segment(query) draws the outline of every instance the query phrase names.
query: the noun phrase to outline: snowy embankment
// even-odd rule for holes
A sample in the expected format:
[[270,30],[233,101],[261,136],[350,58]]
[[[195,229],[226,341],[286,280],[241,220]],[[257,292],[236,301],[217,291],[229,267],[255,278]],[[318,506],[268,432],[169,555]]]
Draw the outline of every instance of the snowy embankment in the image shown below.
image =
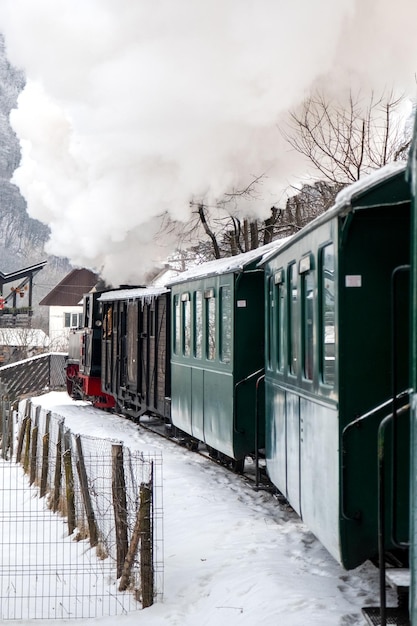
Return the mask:
[[[378,601],[378,572],[370,563],[350,572],[343,570],[311,534],[293,511],[265,492],[255,492],[247,482],[204,458],[140,428],[132,422],[97,410],[82,402],[71,402],[65,393],[51,393],[32,400],[60,414],[73,432],[121,440],[131,449],[144,451],[163,450],[164,579],[164,600],[149,608],[116,619],[121,626],[223,626],[255,626],[259,625],[316,626],[363,625],[360,608]],[[115,617],[77,621],[78,624],[114,625]]]

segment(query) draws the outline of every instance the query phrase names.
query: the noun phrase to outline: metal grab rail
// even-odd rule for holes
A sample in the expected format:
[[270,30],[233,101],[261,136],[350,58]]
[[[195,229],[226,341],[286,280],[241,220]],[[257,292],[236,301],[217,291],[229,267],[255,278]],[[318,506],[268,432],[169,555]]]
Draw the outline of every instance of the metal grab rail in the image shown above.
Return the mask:
[[259,389],[261,382],[265,380],[265,373],[258,377],[256,384],[256,401],[255,424],[255,487],[258,488],[259,486]]
[[[391,398],[384,402],[346,425],[342,431],[342,455],[343,455],[341,488],[342,494],[342,505],[341,512],[343,519],[350,521],[358,521],[362,518],[359,510],[353,516],[347,514],[346,499],[346,491],[345,486],[347,482],[347,464],[346,459],[347,453],[345,447],[345,441],[347,432],[354,428],[360,428],[362,424],[381,411],[386,408],[393,405],[393,399]],[[397,402],[405,398],[408,400],[410,395],[411,389],[405,389],[396,396],[395,401]],[[406,405],[396,410],[397,415],[408,409],[410,405],[407,403]],[[387,418],[392,418],[394,414],[390,413],[387,417],[381,418],[381,422]]]
[[242,379],[236,383],[234,388],[233,411],[233,429],[234,433],[240,434],[244,434],[245,431],[237,429],[237,413],[236,406],[237,392],[237,388],[242,384],[247,382],[256,376],[262,375],[264,372],[264,368],[260,368],[260,369],[252,373],[243,379]]
[[[386,586],[385,582],[386,578],[385,549],[385,490],[386,482],[385,478],[386,466],[385,452],[386,448],[385,441],[385,434],[388,424],[395,421],[397,417],[409,410],[411,405],[408,403],[386,417],[380,423],[378,429],[378,541],[379,563],[380,601],[380,608],[381,626],[386,626]],[[408,548],[409,543],[401,542],[397,541],[394,536],[394,521],[392,518],[392,532],[391,541],[398,547]]]

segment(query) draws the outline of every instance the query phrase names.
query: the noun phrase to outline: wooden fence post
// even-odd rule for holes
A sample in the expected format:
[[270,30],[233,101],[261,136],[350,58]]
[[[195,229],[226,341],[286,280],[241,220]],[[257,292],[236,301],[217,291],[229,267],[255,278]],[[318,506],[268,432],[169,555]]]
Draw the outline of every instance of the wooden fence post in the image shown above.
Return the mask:
[[143,608],[149,607],[153,604],[154,590],[153,553],[152,516],[152,478],[150,483],[142,483],[140,489],[140,535],[141,539],[140,558],[141,585],[142,593],[142,604]]
[[32,429],[31,438],[31,442],[30,463],[29,461],[30,469],[30,474],[29,481],[31,485],[35,482],[36,478],[37,453],[38,439],[38,434],[39,428],[36,424]]
[[128,587],[130,581],[131,571],[140,540],[140,572],[142,596],[142,604],[143,608],[153,605],[154,593],[153,548],[153,522],[152,509],[153,479],[148,483],[142,483],[140,487],[140,504],[135,523],[128,551],[126,556],[122,574],[119,586],[119,591],[125,591]]
[[[8,451],[11,450],[11,457],[13,453],[13,413],[11,403],[6,394],[1,396],[1,412],[2,452],[2,458],[7,459],[8,455]],[[5,390],[5,387],[2,386],[2,394]]]
[[35,411],[35,415],[34,426],[32,430],[31,437],[31,444],[30,459],[29,463],[30,467],[30,482],[31,486],[36,480],[37,476],[37,467],[38,445],[39,423],[39,418],[41,410],[41,406],[37,406]]
[[29,468],[30,458],[30,454],[31,432],[31,419],[29,416],[26,422],[25,435],[25,450],[23,464],[23,468],[25,473],[27,473]]
[[85,465],[81,439],[80,435],[77,435],[75,439],[77,448],[78,460],[76,465],[81,487],[81,492],[86,513],[89,531],[90,543],[91,547],[97,546],[98,542],[98,533],[96,521],[89,490],[88,483],[88,479]]
[[61,491],[62,469],[62,430],[63,424],[61,421],[58,425],[58,437],[56,447],[56,459],[54,481],[54,486],[52,504],[52,508],[53,512],[57,512],[59,506]]
[[115,520],[116,534],[117,570],[117,578],[121,577],[123,570],[123,565],[126,557],[128,544],[128,533],[127,512],[126,489],[124,473],[123,456],[123,446],[114,444],[112,447],[112,491]]
[[45,496],[47,491],[47,486],[49,466],[49,451],[50,429],[51,412],[47,411],[45,418],[45,433],[42,439],[42,467],[41,471],[40,494],[41,498]]
[[65,472],[66,490],[67,515],[69,536],[73,533],[76,527],[75,512],[74,478],[72,466],[72,456],[71,449],[69,448],[65,450],[63,456],[64,468]]

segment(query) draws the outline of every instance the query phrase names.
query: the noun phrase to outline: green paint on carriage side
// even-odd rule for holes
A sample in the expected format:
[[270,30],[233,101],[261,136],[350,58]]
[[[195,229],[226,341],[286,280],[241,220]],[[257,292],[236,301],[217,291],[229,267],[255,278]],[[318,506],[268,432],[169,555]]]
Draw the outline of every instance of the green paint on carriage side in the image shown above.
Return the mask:
[[[267,353],[273,350],[265,369],[267,466],[270,477],[333,556],[349,569],[377,555],[377,426],[389,409],[366,422],[362,427],[343,432],[347,425],[389,398],[391,393],[390,285],[392,269],[409,261],[409,189],[405,181],[404,168],[390,170],[383,176],[378,175],[353,187],[339,198],[338,204],[303,230],[277,252],[266,264],[266,332]],[[399,505],[395,508],[399,539],[408,539],[408,491],[406,478],[408,470],[408,425],[406,419],[399,430]],[[321,268],[324,251],[331,244],[333,253],[334,329],[324,321],[326,274]],[[407,388],[407,334],[408,318],[407,285],[403,283],[405,294],[398,313],[404,331],[399,348],[399,388]],[[282,345],[277,339],[278,331],[269,320],[277,316],[277,295],[271,308],[271,286],[277,282],[283,286],[285,304],[282,308],[285,329]],[[331,380],[326,380],[325,370],[327,345],[323,339],[325,331],[332,336],[335,359]],[[291,310],[289,295],[296,298],[293,335],[289,322]],[[292,263],[296,264],[297,283],[290,285],[289,269]],[[291,349],[293,343],[297,346],[295,372],[291,372]],[[277,367],[280,357],[273,354],[278,344],[284,354],[283,367]],[[306,360],[306,347],[312,339],[311,356]],[[312,311],[307,320],[311,327],[306,326],[306,311],[309,306]],[[387,488],[387,502],[391,502],[391,489]],[[391,516],[387,513],[388,531],[391,526]]]
[[410,491],[411,502],[410,511],[410,524],[411,528],[410,539],[411,544],[410,559],[411,578],[410,597],[410,614],[411,624],[417,624],[417,478],[417,357],[417,115],[416,115],[413,139],[408,162],[408,177],[411,189],[412,207],[411,242],[411,330],[410,353],[410,386],[412,390],[411,399],[412,406],[411,413],[411,458]]
[[[171,354],[172,390],[172,423],[178,428],[232,459],[239,460],[256,451],[256,410],[259,416],[258,447],[264,447],[264,402],[261,394],[258,407],[256,387],[258,375],[263,374],[264,356],[263,348],[264,326],[263,297],[263,271],[256,267],[261,250],[240,268],[218,273],[214,264],[213,274],[206,275],[202,265],[201,274],[177,284],[172,284],[172,347]],[[201,317],[201,326],[196,320]]]

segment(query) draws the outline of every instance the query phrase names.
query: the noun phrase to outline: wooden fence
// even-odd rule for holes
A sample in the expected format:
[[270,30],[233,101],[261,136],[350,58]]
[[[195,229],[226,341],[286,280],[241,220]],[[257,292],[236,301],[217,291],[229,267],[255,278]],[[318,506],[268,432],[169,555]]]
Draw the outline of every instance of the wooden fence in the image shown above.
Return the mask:
[[13,404],[5,392],[1,397],[0,416],[1,453],[3,459],[21,463],[31,486],[36,486],[50,509],[65,517],[69,535],[78,540],[87,540],[100,558],[113,560],[119,591],[130,590],[143,608],[150,606],[157,596],[161,596],[162,560],[162,531],[154,523],[162,518],[161,511],[162,497],[155,498],[155,492],[162,489],[162,458],[157,455],[148,456],[138,452],[132,452],[120,442],[73,434],[66,426],[62,417],[33,404],[30,400]]

